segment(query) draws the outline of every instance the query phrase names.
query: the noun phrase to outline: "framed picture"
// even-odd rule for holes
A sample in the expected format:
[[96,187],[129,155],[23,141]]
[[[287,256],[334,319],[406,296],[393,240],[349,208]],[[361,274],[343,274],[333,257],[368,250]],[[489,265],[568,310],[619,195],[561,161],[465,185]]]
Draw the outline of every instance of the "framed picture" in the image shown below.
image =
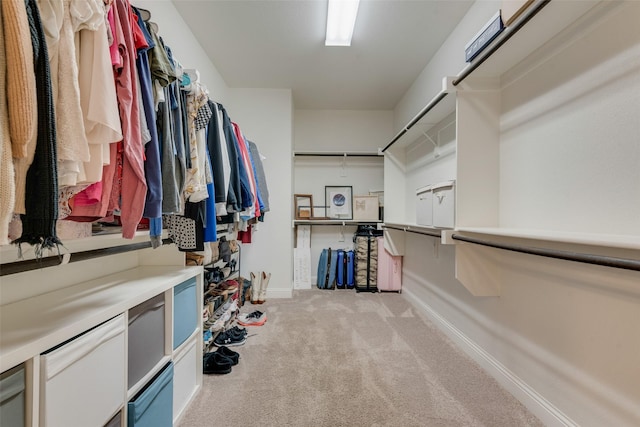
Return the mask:
[[361,196],[354,196],[354,210],[353,219],[363,221],[375,221],[379,220],[379,199],[377,195],[363,195]]
[[302,220],[309,219],[312,217],[313,209],[313,200],[312,195],[308,194],[294,194],[294,204],[295,220]]
[[352,193],[352,186],[325,186],[325,205],[327,206],[327,210],[326,214],[329,219],[334,219],[351,220],[353,217],[352,202],[353,204]]

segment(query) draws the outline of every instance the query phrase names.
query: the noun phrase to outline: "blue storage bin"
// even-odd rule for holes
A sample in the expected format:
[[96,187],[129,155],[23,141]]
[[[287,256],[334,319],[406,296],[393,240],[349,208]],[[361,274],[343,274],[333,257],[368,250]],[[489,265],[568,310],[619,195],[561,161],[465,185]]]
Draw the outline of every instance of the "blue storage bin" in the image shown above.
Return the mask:
[[173,340],[173,348],[174,350],[184,342],[196,329],[198,321],[197,298],[197,293],[196,278],[192,278],[174,287]]
[[132,427],[172,427],[173,423],[173,364],[169,363],[160,374],[153,379],[147,387],[140,392],[133,400],[128,403],[128,421],[127,426]]
[[0,375],[0,426],[24,426],[25,398],[24,394],[25,386],[25,376],[23,366],[10,369]]

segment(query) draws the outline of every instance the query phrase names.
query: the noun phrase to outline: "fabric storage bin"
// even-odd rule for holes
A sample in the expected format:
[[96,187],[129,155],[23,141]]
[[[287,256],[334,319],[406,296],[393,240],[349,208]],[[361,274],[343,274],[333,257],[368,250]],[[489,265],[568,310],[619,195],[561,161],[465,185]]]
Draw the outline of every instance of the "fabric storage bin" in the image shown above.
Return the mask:
[[179,416],[186,407],[191,398],[195,392],[198,384],[198,374],[202,369],[197,369],[198,355],[196,342],[201,337],[197,336],[182,348],[179,354],[174,357],[173,412],[175,419]]
[[171,427],[173,423],[173,377],[174,373],[173,364],[169,363],[137,396],[128,403],[128,410],[127,423],[128,427]]
[[103,426],[116,411],[124,405],[125,387],[125,335],[126,327],[123,314],[41,355],[40,419],[43,426]]
[[132,387],[154,368],[153,367],[165,356],[165,307],[164,294],[160,294],[134,307],[129,310],[128,333],[128,388]]
[[25,378],[24,367],[21,365],[5,372],[0,375],[0,426],[24,426],[25,420]]
[[122,416],[121,412],[118,412],[112,419],[107,422],[104,427],[121,427],[121,418]]
[[432,185],[433,197],[433,226],[441,228],[453,228],[455,221],[455,194],[454,189],[455,185],[455,181],[448,181]]
[[196,329],[199,317],[198,314],[196,278],[192,278],[174,287],[174,296],[173,331],[173,349],[175,349],[185,341]]
[[429,226],[433,226],[433,195],[432,186],[430,185],[428,186],[422,187],[416,190],[416,224],[419,225]]

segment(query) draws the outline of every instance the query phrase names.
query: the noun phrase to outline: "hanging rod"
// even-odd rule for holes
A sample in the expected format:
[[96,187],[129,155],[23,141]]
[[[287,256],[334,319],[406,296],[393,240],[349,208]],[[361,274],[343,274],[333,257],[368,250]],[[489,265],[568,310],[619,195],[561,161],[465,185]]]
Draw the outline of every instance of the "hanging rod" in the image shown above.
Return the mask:
[[367,153],[368,152],[344,152],[340,153],[336,152],[294,152],[295,157],[309,156],[318,157],[376,157],[380,157],[380,154],[371,152]]
[[[62,254],[58,256],[49,256],[31,260],[18,261],[0,265],[0,276],[10,275],[33,270],[57,266],[64,263],[63,257],[67,254]],[[143,242],[105,248],[82,251],[71,253],[68,263],[83,261],[91,259],[149,248],[151,247],[151,241]],[[166,238],[162,240],[162,244],[169,244],[174,242],[170,239]]]
[[459,84],[474,71],[492,55],[505,43],[514,35],[529,21],[548,4],[552,0],[542,0],[534,5],[526,11],[524,15],[511,26],[507,27],[503,34],[497,38],[495,43],[490,46],[474,61],[457,77],[452,81],[452,85],[456,86]]
[[384,229],[390,229],[413,233],[417,234],[426,235],[434,237],[441,238],[441,234],[434,232],[432,233],[428,231],[424,230],[413,230],[408,227],[399,227],[386,225],[382,225]]
[[443,99],[448,95],[448,92],[440,92],[437,96],[430,101],[414,118],[407,126],[396,135],[390,143],[381,150],[383,153],[389,148],[393,145],[412,127],[439,103]]
[[504,244],[487,241],[453,234],[452,239],[474,244],[516,252],[551,258],[559,259],[590,264],[637,271],[640,271],[640,260],[636,260],[575,252],[541,248]]

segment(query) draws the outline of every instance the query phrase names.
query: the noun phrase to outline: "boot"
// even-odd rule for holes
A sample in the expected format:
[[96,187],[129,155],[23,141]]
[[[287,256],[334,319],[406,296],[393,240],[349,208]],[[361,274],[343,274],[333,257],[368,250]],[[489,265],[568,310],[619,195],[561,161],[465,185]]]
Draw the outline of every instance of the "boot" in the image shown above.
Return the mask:
[[261,278],[260,276],[256,277],[256,275],[252,272],[250,273],[251,281],[251,303],[254,304],[258,303],[258,299],[260,291],[261,285]]
[[269,273],[261,272],[261,279],[260,290],[258,298],[258,304],[263,304],[266,300],[266,295],[267,289],[271,275],[271,273]]

